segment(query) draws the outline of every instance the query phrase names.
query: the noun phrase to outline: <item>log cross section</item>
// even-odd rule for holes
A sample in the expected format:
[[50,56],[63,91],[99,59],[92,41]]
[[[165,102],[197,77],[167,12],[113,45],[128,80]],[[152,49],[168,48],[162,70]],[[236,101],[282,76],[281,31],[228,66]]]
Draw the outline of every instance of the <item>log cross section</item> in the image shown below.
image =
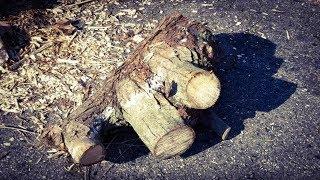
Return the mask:
[[130,124],[154,156],[161,158],[166,158],[180,154],[186,151],[194,141],[195,133],[184,121],[181,114],[177,109],[182,107],[198,109],[205,109],[214,105],[220,95],[220,82],[213,72],[200,68],[208,65],[214,56],[214,48],[210,40],[211,32],[198,22],[189,20],[178,12],[174,12],[163,19],[150,37],[141,42],[136,49],[127,59],[122,66],[115,70],[111,74],[102,84],[100,89],[69,115],[63,126],[63,134],[66,147],[75,162],[84,165],[89,165],[101,161],[104,157],[104,149],[97,136],[93,135],[92,128],[95,116],[105,113],[105,109],[112,109],[120,111],[121,117],[108,117],[109,124],[117,125]]

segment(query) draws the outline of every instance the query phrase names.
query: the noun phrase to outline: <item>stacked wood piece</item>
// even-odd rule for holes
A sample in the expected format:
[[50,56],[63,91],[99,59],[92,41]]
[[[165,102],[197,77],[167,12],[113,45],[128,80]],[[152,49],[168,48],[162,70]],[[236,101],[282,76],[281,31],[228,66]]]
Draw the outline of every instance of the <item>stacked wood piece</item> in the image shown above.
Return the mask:
[[[63,126],[63,135],[65,144],[74,161],[83,165],[89,165],[101,161],[104,157],[104,148],[101,144],[99,136],[95,134],[94,119],[101,114],[106,114],[109,126],[119,126],[129,123],[154,156],[161,158],[166,158],[184,153],[192,145],[195,135],[194,131],[185,123],[183,114],[178,109],[184,108],[197,109],[206,109],[215,104],[220,94],[220,82],[213,72],[205,70],[199,67],[206,67],[214,57],[214,48],[210,40],[211,32],[200,23],[190,20],[176,12],[167,16],[163,19],[150,37],[144,40],[128,58],[124,64],[113,72],[111,76],[106,79],[99,90],[74,111],[70,115]],[[211,127],[219,127],[219,133],[226,137],[223,131],[228,126],[220,125],[215,126],[211,123]],[[106,132],[107,127],[98,127]],[[219,119],[218,124],[225,124]]]

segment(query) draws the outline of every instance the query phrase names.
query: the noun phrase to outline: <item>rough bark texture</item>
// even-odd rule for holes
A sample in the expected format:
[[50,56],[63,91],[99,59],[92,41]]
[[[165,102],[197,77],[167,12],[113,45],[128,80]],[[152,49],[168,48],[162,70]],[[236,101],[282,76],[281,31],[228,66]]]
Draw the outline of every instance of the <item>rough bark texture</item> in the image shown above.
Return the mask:
[[150,91],[148,86],[143,87],[144,85],[129,79],[125,79],[118,84],[117,91],[117,98],[119,99],[123,114],[124,119],[130,123],[139,136],[140,138],[155,156],[165,158],[182,153],[190,147],[194,140],[195,135],[192,129],[184,124],[183,120],[175,107],[170,104],[170,102],[157,92]]
[[[211,33],[201,24],[195,21],[191,21],[179,13],[174,13],[167,16],[163,19],[150,37],[144,40],[128,58],[126,62],[119,68],[114,71],[111,76],[104,81],[100,90],[83,103],[83,104],[70,114],[63,127],[63,132],[66,147],[76,162],[85,165],[94,163],[103,159],[104,152],[101,148],[99,138],[95,132],[95,117],[105,113],[107,109],[120,109],[125,120],[121,118],[109,118],[108,125],[121,125],[127,122],[133,127],[141,139],[155,156],[165,158],[180,154],[189,148],[193,141],[195,136],[193,130],[185,125],[176,107],[184,107],[201,109],[205,109],[213,105],[218,98],[220,91],[220,84],[218,79],[212,72],[206,71],[200,68],[208,65],[214,54],[212,45],[209,39]],[[98,126],[98,130],[103,128]]]
[[198,61],[199,59],[196,51],[191,50],[184,46],[171,47],[165,42],[158,43],[154,43],[150,45],[146,53],[144,61],[150,68],[154,75],[156,75],[159,81],[163,82],[169,88],[165,92],[170,100],[172,102],[176,105],[186,106],[190,108],[203,109],[210,107],[215,103],[219,96],[220,90],[220,84],[218,78],[214,74],[193,65],[190,61]]

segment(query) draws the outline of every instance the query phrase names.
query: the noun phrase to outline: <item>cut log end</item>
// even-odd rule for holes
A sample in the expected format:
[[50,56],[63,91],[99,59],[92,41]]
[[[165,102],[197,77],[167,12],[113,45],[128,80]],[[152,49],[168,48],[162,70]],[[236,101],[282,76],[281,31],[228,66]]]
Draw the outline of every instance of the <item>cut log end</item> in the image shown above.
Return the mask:
[[79,160],[79,164],[86,166],[91,165],[97,163],[101,161],[105,158],[105,150],[103,146],[101,145],[95,145],[86,150],[85,152]]
[[194,107],[192,108],[202,109],[206,109],[214,105],[216,102],[220,94],[220,83],[218,79],[214,74],[208,73],[197,73],[189,82],[187,86],[187,95]]
[[153,155],[157,157],[158,158],[163,158],[161,159],[169,158],[176,155],[179,155],[185,152],[192,144],[194,142],[195,136],[193,129],[187,126],[179,126],[181,127],[172,130],[158,140],[157,144],[155,146],[153,153]]
[[103,160],[105,156],[105,151],[103,146],[99,144],[97,144],[92,141],[88,139],[82,139],[81,141],[77,141],[70,144],[67,143],[68,150],[74,161],[74,162],[85,166],[94,164],[99,162]]
[[229,126],[221,119],[211,110],[208,110],[205,116],[200,119],[200,121],[203,125],[212,129],[216,134],[220,136],[222,140],[224,140],[228,139],[229,133],[231,131],[231,127]]
[[229,133],[231,129],[231,127],[228,127],[224,132],[221,137],[222,140],[224,140],[228,139]]
[[87,134],[90,134],[90,129],[89,127],[77,122],[71,120],[65,128],[64,138],[66,147],[67,148],[75,163],[78,163],[82,165],[89,165],[94,164],[103,160],[105,155],[104,147],[100,144],[98,139],[92,139],[95,137],[91,137]]

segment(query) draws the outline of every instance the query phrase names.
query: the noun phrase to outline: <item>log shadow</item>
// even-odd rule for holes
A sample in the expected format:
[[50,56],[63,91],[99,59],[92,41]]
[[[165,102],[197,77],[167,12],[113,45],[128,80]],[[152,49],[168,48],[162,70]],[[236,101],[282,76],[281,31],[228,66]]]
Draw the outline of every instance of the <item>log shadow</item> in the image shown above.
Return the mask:
[[112,133],[110,135],[106,135],[102,136],[107,138],[104,139],[104,145],[106,148],[106,156],[105,160],[118,164],[127,162],[132,161],[138,158],[149,154],[149,150],[148,149],[140,139],[133,129],[134,128],[128,127],[122,127],[118,129],[116,129],[116,132]]
[[[212,36],[212,40],[216,42],[217,56],[218,62],[215,64],[213,69],[221,81],[222,87],[221,95],[219,101],[213,108],[217,115],[225,121],[232,129],[228,139],[235,137],[245,129],[243,124],[246,119],[255,117],[257,111],[268,112],[279,107],[282,104],[295,92],[297,85],[287,81],[273,77],[277,72],[284,60],[275,56],[276,44],[268,40],[252,34],[244,33],[236,33],[234,34],[220,34]],[[221,141],[213,132],[202,127],[197,127],[196,132],[197,136],[194,145],[182,156],[185,157],[196,154],[215,145]]]

